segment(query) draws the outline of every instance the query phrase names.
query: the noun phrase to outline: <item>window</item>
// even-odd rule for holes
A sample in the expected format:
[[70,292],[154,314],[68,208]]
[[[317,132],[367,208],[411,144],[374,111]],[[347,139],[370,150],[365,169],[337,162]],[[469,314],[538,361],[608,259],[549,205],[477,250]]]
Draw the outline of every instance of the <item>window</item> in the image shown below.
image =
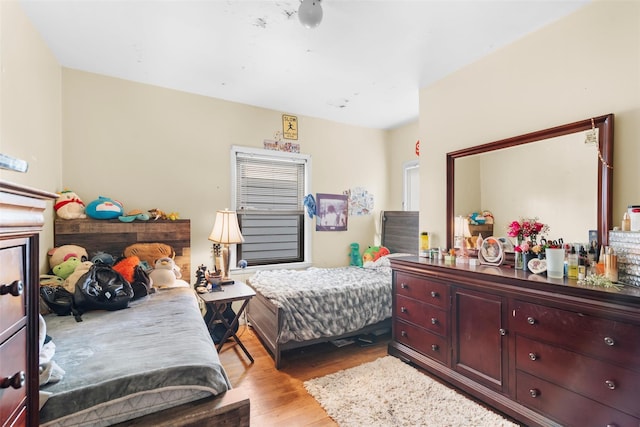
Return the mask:
[[403,168],[404,172],[404,187],[403,192],[404,194],[403,207],[405,211],[420,211],[419,200],[419,160],[404,162]]
[[310,157],[302,154],[238,147],[232,147],[232,178],[235,208],[240,226],[245,242],[237,246],[237,258],[246,260],[249,266],[255,266],[309,262],[309,236],[305,219],[304,198],[308,191],[309,185]]

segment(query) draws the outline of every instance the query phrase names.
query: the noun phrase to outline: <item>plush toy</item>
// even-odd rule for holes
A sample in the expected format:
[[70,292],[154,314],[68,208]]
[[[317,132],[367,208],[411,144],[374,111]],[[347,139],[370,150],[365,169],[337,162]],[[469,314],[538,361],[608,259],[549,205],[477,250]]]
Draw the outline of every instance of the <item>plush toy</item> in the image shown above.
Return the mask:
[[55,202],[54,207],[57,217],[64,219],[79,219],[86,218],[85,211],[85,206],[82,200],[73,192],[69,190],[65,190],[58,193],[58,197]]
[[359,244],[357,243],[351,243],[350,246],[351,250],[350,255],[350,266],[354,266],[361,267],[363,266],[363,260],[361,254],[360,256]]
[[162,219],[167,219],[167,215],[162,211],[156,208],[148,210],[151,219],[155,220]]
[[113,219],[117,218],[123,214],[123,205],[117,201],[107,197],[99,196],[98,199],[91,201],[85,208],[86,215],[94,219]]
[[140,265],[140,259],[136,256],[131,256],[129,257],[125,257],[120,259],[114,264],[113,269],[118,272],[131,284],[134,294],[132,300],[134,300],[147,295],[152,292],[152,284],[149,276]]
[[93,264],[91,261],[84,261],[79,264],[71,274],[65,279],[63,283],[63,287],[70,292],[73,293],[75,289],[76,284],[82,275],[89,271],[89,270]]
[[62,246],[54,248],[48,251],[50,269],[52,270],[58,265],[62,263],[66,260],[71,257],[76,257],[82,262],[87,261],[89,258],[87,251],[83,247],[75,245],[62,245]]
[[175,286],[176,279],[180,279],[182,277],[180,269],[175,263],[173,259],[168,257],[159,258],[155,263],[155,267],[149,275],[152,281],[152,285],[159,288]]
[[135,267],[139,265],[140,259],[136,256],[132,256],[130,257],[126,257],[119,260],[113,265],[113,269],[121,274],[129,283],[133,283],[134,279],[134,273]]
[[79,258],[73,256],[68,258],[64,261],[53,268],[53,274],[63,279],[67,279],[75,270],[82,262]]
[[363,262],[368,262],[375,261],[381,257],[390,253],[387,247],[381,246],[370,246],[363,254],[362,259],[363,257]]
[[150,219],[150,216],[148,214],[144,213],[140,210],[136,210],[138,209],[127,212],[126,215],[119,216],[118,219],[122,222],[132,222],[136,220],[146,221]]
[[108,265],[112,266],[115,262],[115,259],[113,255],[107,253],[102,251],[98,251],[91,259],[92,264],[93,263],[99,263]]

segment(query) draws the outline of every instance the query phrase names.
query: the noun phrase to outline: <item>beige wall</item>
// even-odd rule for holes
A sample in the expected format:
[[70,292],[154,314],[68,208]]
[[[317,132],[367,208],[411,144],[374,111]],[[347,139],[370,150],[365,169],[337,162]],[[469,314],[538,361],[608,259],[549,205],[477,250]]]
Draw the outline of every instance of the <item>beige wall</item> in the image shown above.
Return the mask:
[[[212,265],[208,235],[212,229],[215,210],[230,207],[230,145],[262,147],[264,139],[273,139],[275,132],[282,129],[281,112],[264,109],[64,68],[62,77],[63,109],[63,185],[75,190],[86,203],[101,195],[117,199],[124,204],[125,210],[158,208],[166,212],[174,211],[191,220],[192,234],[192,264]],[[349,218],[347,232],[312,232],[313,264],[321,266],[348,265],[349,242],[358,242],[364,247],[373,243],[377,213],[387,205],[385,131],[350,126],[299,115],[299,142],[302,153],[312,155],[312,193],[340,193],[352,187],[364,187],[374,195],[376,212],[372,215]]]
[[[29,171],[25,174],[4,170],[0,170],[1,179],[53,192],[57,190],[61,182],[62,147],[61,142],[61,89],[60,85],[61,69],[57,62],[30,23],[16,1],[0,1],[0,152],[29,162]],[[45,215],[48,219],[41,237],[40,249],[41,269],[46,269],[46,251],[53,241],[52,208],[51,202]]]
[[388,210],[403,210],[403,167],[405,162],[412,160],[418,160],[418,156],[415,153],[415,146],[416,142],[419,138],[419,123],[417,120],[389,131],[388,134],[388,142],[386,146],[387,163],[388,167],[386,171],[389,185],[389,205]]
[[[445,157],[447,152],[609,113],[615,113],[613,220],[617,224],[628,204],[640,202],[639,180],[640,134],[640,1],[596,1],[565,18],[498,51],[420,91],[420,137],[425,153],[421,158],[421,229],[432,231],[433,245],[445,245],[446,211],[446,170]],[[535,165],[530,165],[531,173],[535,171]]]

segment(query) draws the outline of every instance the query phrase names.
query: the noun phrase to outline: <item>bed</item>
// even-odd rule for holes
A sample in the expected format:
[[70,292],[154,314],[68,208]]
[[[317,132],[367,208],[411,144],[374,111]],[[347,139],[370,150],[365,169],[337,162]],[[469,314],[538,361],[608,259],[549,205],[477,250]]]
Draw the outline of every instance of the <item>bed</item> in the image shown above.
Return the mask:
[[[43,326],[54,345],[52,382],[41,375],[41,401],[40,420],[42,426],[72,426],[133,425],[165,426],[249,425],[249,400],[242,390],[232,388],[201,314],[197,296],[188,282],[180,282],[178,287],[159,290],[131,303],[128,308],[116,311],[90,311],[83,314],[81,322],[76,322],[73,316],[45,315]],[[138,242],[138,237],[160,224],[134,223],[105,223],[100,220],[69,220],[60,225],[56,221],[55,244],[82,244],[90,254],[106,246],[114,254],[121,253],[128,246]],[[188,241],[182,246],[188,263]],[[162,224],[161,228],[170,232],[172,224]],[[184,223],[172,225],[184,230]],[[74,229],[80,239],[73,239]],[[92,234],[92,229],[102,230]]]
[[[246,281],[256,292],[256,296],[250,300],[247,310],[247,320],[274,359],[276,368],[280,369],[282,365],[282,352],[314,344],[367,334],[380,334],[390,329],[392,297],[391,286],[391,270],[387,256],[363,267],[311,268],[304,270],[266,270],[257,272]],[[389,249],[392,257],[396,254],[418,254],[418,212],[386,211],[381,213],[382,235],[381,244]]]

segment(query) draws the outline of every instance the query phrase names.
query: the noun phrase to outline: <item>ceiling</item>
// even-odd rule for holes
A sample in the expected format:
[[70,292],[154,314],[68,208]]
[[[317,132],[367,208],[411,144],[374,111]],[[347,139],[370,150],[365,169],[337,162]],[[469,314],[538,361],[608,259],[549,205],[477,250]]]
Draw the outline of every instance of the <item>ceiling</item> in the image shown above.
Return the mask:
[[377,129],[390,129],[417,119],[419,90],[448,74],[584,6],[589,0],[423,0],[322,0],[324,19],[318,27],[309,30],[300,24],[297,14],[299,0],[256,1],[188,0],[71,0],[19,0],[27,15],[62,66],[285,112]]

